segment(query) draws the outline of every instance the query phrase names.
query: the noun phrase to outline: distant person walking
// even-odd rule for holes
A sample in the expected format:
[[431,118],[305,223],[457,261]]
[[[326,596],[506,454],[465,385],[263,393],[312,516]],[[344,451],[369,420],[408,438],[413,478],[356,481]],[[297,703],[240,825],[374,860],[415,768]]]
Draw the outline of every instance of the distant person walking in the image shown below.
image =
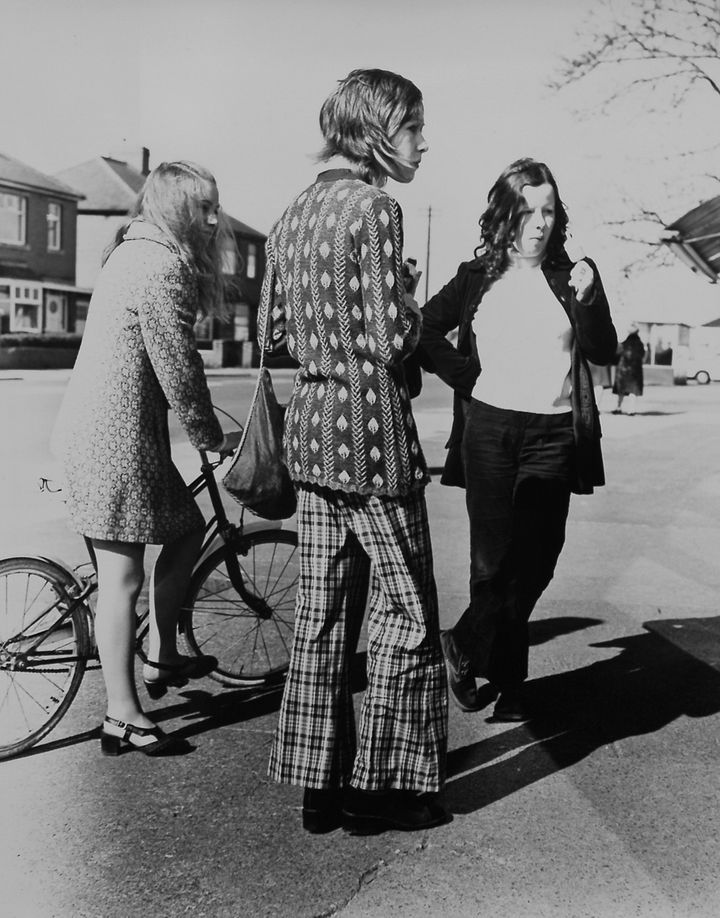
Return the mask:
[[[617,397],[617,406],[612,413],[634,415],[636,410],[636,398],[643,395],[644,381],[644,375],[643,366],[645,354],[645,347],[639,336],[638,325],[631,323],[628,335],[618,347],[616,368],[612,391]],[[622,407],[625,397],[629,402],[629,410],[623,412]]]
[[[595,263],[583,257],[574,264],[565,251],[567,216],[553,175],[545,164],[524,158],[509,165],[490,189],[487,208],[480,218],[481,240],[475,259],[461,264],[456,275],[423,309],[424,322],[419,354],[426,369],[436,373],[454,389],[454,417],[442,483],[464,486],[470,526],[470,604],[453,628],[441,634],[450,685],[456,704],[466,711],[478,710],[499,692],[493,715],[500,721],[521,721],[529,715],[523,687],[528,674],[528,620],[538,600],[550,582],[564,541],[571,492],[590,493],[604,481],[599,422],[588,359],[602,365],[611,361],[618,341]],[[484,699],[478,694],[477,677],[489,680]],[[457,347],[447,337],[458,328]]]
[[[429,477],[411,407],[403,360],[417,347],[421,321],[419,307],[403,287],[402,214],[396,201],[382,189],[388,179],[411,182],[426,151],[422,95],[410,80],[383,70],[355,70],[342,80],[320,109],[325,171],[293,201],[269,235],[259,328],[269,310],[272,321],[266,347],[284,339],[300,367],[286,415],[285,442],[287,465],[297,487],[300,566],[294,645],[269,766],[272,779],[304,787],[303,827],[313,834],[342,826],[352,834],[429,828],[448,818],[436,797],[444,781],[447,728],[447,695],[439,637],[438,608],[424,490]],[[350,671],[366,606],[368,610],[367,684],[356,734]]]
[[223,295],[218,226],[218,192],[214,178],[206,169],[188,162],[161,163],[147,178],[128,222],[118,232],[106,255],[91,301],[85,333],[55,429],[54,448],[64,467],[71,527],[88,540],[97,565],[99,587],[96,614],[96,637],[107,694],[107,714],[102,727],[102,752],[116,755],[123,743],[155,756],[185,749],[189,744],[165,733],[143,712],[134,678],[135,608],[144,580],[145,545],[162,544],[151,576],[149,656],[143,679],[152,698],[210,672],[217,664],[215,657],[186,657],[177,652],[176,639],[179,610],[202,539],[205,520],[171,459],[167,409],[171,405],[195,449],[231,453],[240,438],[236,431],[225,438],[213,409],[193,330],[198,314],[220,309]]

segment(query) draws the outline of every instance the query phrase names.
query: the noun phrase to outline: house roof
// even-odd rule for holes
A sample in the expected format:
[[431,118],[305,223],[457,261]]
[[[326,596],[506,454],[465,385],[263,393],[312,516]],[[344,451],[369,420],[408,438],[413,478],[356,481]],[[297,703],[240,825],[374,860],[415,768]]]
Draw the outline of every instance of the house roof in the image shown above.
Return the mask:
[[57,177],[84,192],[84,202],[78,207],[79,213],[126,214],[132,206],[145,179],[143,174],[123,161],[107,156],[101,156],[57,173]]
[[247,237],[254,238],[263,242],[268,238],[263,234],[228,214],[226,214],[227,219],[233,232]]
[[[78,209],[79,214],[127,214],[133,204],[145,180],[145,175],[126,162],[107,156],[101,156],[57,173],[58,178],[81,190],[85,199]],[[231,216],[227,216],[232,231],[242,236],[264,242],[267,236]]]
[[691,210],[678,220],[666,227],[666,235],[662,240],[677,256],[695,272],[699,272],[715,283],[720,273],[720,195],[702,203]]
[[81,199],[84,195],[58,178],[49,176],[5,154],[0,153],[0,182],[3,186],[21,190],[34,190],[43,191],[61,197],[77,200]]

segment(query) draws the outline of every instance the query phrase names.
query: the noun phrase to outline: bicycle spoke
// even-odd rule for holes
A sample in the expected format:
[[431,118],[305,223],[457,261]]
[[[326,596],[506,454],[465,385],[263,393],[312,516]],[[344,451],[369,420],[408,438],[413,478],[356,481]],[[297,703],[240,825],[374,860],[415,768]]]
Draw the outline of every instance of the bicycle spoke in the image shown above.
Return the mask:
[[52,729],[64,714],[78,690],[86,665],[89,644],[86,607],[82,600],[68,602],[68,593],[77,585],[71,573],[45,559],[19,558],[0,561],[0,741],[0,759],[27,749]]
[[257,684],[269,679],[276,680],[287,668],[294,626],[294,609],[298,575],[298,564],[295,534],[287,531],[267,530],[256,532],[246,538],[237,556],[240,575],[243,582],[242,593],[237,592],[227,572],[226,549],[219,549],[205,561],[194,577],[186,604],[184,632],[189,648],[195,652],[213,653],[219,660],[219,667],[213,677],[229,685]]

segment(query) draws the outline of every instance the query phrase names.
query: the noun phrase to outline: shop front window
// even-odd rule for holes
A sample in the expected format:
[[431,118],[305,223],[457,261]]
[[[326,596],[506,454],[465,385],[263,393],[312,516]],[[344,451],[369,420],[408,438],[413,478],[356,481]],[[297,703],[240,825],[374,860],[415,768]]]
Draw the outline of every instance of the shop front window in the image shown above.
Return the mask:
[[40,332],[40,310],[38,305],[28,304],[16,304],[14,312],[13,331],[21,331]]

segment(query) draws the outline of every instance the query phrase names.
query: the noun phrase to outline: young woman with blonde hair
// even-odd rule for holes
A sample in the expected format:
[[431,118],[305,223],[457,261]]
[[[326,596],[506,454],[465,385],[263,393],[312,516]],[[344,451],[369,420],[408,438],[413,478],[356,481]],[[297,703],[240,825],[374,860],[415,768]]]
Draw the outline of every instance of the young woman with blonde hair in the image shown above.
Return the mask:
[[54,441],[67,480],[67,504],[72,528],[88,540],[97,565],[99,588],[96,613],[96,635],[107,694],[107,714],[102,727],[102,752],[115,755],[125,743],[151,756],[180,751],[188,744],[162,732],[141,709],[134,676],[135,608],[144,580],[145,545],[163,545],[151,573],[149,661],[144,668],[144,680],[151,697],[160,697],[168,688],[208,674],[218,662],[213,657],[184,657],[177,651],[176,634],[179,609],[202,538],[205,520],[171,459],[167,407],[173,408],[194,448],[229,454],[238,442],[237,431],[225,437],[214,413],[193,328],[199,315],[221,309],[223,300],[218,190],[212,174],[196,164],[180,161],[159,164],[146,179],[130,218],[108,248],[91,301],[82,343],[56,426]]

